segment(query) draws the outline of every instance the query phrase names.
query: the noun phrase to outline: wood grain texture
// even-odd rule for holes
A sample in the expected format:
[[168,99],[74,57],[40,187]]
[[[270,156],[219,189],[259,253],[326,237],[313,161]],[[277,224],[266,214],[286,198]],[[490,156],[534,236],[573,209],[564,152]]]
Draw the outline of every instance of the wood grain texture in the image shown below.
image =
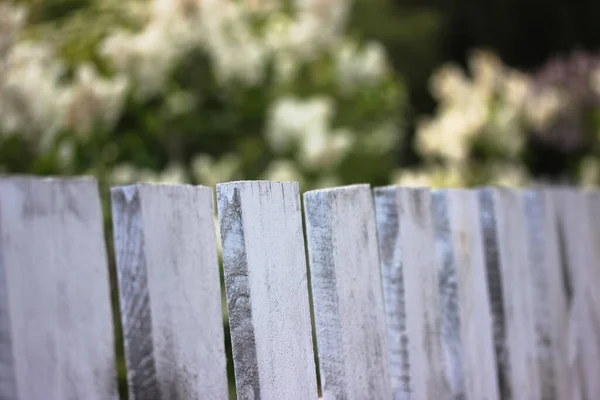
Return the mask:
[[[375,188],[375,203],[388,332],[388,339],[390,343],[390,370],[394,399],[405,399],[422,400],[435,399],[442,400],[455,398],[446,374],[443,343],[439,272],[436,264],[431,195],[428,189],[406,189],[393,187]],[[410,373],[410,385],[405,385],[404,374]],[[410,360],[410,371],[405,371],[404,364]],[[408,358],[405,354],[406,346],[408,347]],[[413,392],[409,397],[407,391]]]
[[533,298],[534,284],[531,271],[530,258],[525,221],[525,209],[523,197],[516,191],[498,188],[484,188],[478,190],[488,276],[488,284],[493,314],[495,350],[498,365],[501,399],[528,400],[542,400],[541,372],[538,360],[534,302]]
[[583,321],[583,332],[581,342],[585,372],[587,398],[600,398],[600,379],[598,379],[600,368],[600,190],[595,190],[584,194],[587,205],[587,216],[588,226],[591,232],[590,238],[589,261],[586,266],[583,279],[585,286],[584,292],[586,309]]
[[92,179],[42,179],[30,177],[9,177],[0,179],[0,398],[10,400],[59,400],[92,399],[105,400],[117,398],[112,318],[107,261],[103,232],[103,222],[96,181]]
[[409,351],[409,334],[407,328],[407,310],[405,285],[404,280],[405,275],[404,270],[406,264],[402,256],[403,252],[399,206],[399,195],[395,188],[375,188],[375,202],[379,249],[388,337],[390,373],[390,379],[394,400],[410,400],[412,391],[411,376],[411,365]]
[[[476,192],[467,190],[440,190],[434,192],[434,221],[436,228],[436,251],[441,270],[441,282],[443,313],[448,313],[452,316],[443,320],[443,334],[447,336],[444,342],[453,344],[446,347],[446,353],[449,371],[452,377],[451,383],[456,394],[456,399],[474,399],[499,400],[496,360],[493,341],[491,308],[489,298],[481,225],[479,217],[479,206]],[[460,339],[460,355],[456,354],[456,342],[454,338],[456,325],[459,325]],[[454,279],[458,296],[458,318],[454,317],[456,305],[453,296]],[[459,391],[464,383],[464,394]]]
[[600,381],[597,376],[600,357],[600,304],[598,303],[600,282],[600,258],[598,258],[598,244],[600,240],[598,221],[599,204],[597,194],[580,192],[574,189],[563,188],[552,190],[552,198],[556,208],[560,236],[563,243],[564,277],[566,278],[570,309],[570,330],[568,364],[577,370],[581,398],[588,400],[600,398]]
[[131,399],[144,400],[154,399],[175,400],[200,399],[228,399],[228,392],[225,361],[220,285],[213,211],[213,192],[212,188],[183,185],[165,185],[140,184],[111,189],[120,302]]
[[225,279],[238,399],[264,400],[298,399],[317,399],[316,375],[312,340],[306,264],[298,183],[285,183],[262,181],[245,181],[217,185],[218,208],[222,242]]
[[441,305],[441,330],[446,369],[446,374],[450,388],[451,398],[455,400],[466,400],[465,375],[463,361],[460,316],[461,310],[457,274],[457,268],[448,205],[448,193],[441,191],[434,191],[432,195],[432,215],[435,239],[435,256],[439,279],[439,289]]
[[375,218],[372,194],[369,185],[356,185],[339,188],[307,192],[304,197],[309,255],[323,398],[341,400],[392,399],[389,371],[387,335],[378,250]]
[[529,248],[531,275],[533,283],[534,316],[536,327],[537,354],[541,376],[542,400],[580,399],[578,391],[577,371],[568,363],[569,308],[567,292],[562,270],[560,249],[561,247],[554,208],[550,195],[544,190],[526,190],[522,192],[525,208],[525,221],[527,229],[527,244]]

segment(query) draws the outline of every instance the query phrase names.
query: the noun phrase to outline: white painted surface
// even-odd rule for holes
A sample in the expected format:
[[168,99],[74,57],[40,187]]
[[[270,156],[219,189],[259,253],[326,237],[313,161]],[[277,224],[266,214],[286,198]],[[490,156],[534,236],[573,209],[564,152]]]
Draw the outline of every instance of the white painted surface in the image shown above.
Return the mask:
[[140,184],[111,189],[120,299],[131,400],[160,399],[169,400],[202,399],[228,399],[220,286],[213,214],[213,192],[212,188],[184,185],[165,185]]
[[580,192],[579,196],[585,196],[587,206],[585,219],[591,232],[589,238],[590,240],[585,267],[583,280],[585,289],[584,290],[585,316],[582,320],[584,333],[581,340],[586,383],[587,398],[600,398],[600,379],[598,379],[600,368],[600,191],[596,190],[588,193]]
[[313,300],[315,315],[323,399],[375,400],[392,398],[389,370],[387,336],[374,211],[372,194],[369,185],[355,185],[340,188],[312,191],[305,194],[305,208]]
[[306,264],[298,184],[262,181],[245,181],[217,185],[219,217],[223,249],[223,256],[230,322],[238,399],[280,400],[285,399],[317,399],[316,376],[311,331]]
[[437,191],[431,193],[432,201],[432,215],[435,238],[435,256],[439,277],[439,289],[441,305],[441,330],[445,364],[445,372],[453,399],[466,399],[465,372],[463,358],[460,317],[461,311],[456,262],[453,240],[453,234],[450,222],[447,192]]
[[96,181],[92,179],[44,179],[29,177],[0,178],[0,398],[9,400],[36,400],[117,399],[112,318],[107,263],[103,231],[103,222]]
[[[415,400],[443,399],[455,399],[457,394],[452,391],[446,374],[443,343],[440,289],[440,276],[435,256],[434,230],[432,218],[432,204],[429,189],[410,189],[391,186],[375,189],[375,201],[379,244],[390,349],[390,371],[394,399],[411,398]],[[410,385],[405,385],[403,375],[410,373]],[[403,343],[407,344],[408,354],[404,354]],[[408,371],[404,371],[404,364],[410,362]]]
[[492,303],[496,348],[496,356],[501,375],[505,378],[500,382],[500,391],[503,399],[524,400],[542,400],[542,388],[539,363],[533,298],[534,284],[532,277],[530,252],[525,223],[526,219],[524,203],[520,193],[508,189],[492,188],[485,188],[477,191],[479,196],[481,217],[484,239],[488,278],[494,282],[488,282]]
[[[455,322],[460,326],[461,360],[464,377],[465,399],[499,400],[496,360],[494,350],[492,330],[492,320],[483,245],[482,231],[479,216],[479,206],[476,192],[467,190],[440,190],[434,192],[436,208],[446,208],[449,228],[447,238],[451,244],[451,255],[445,253],[440,255],[447,258],[444,263],[452,265],[455,271],[458,296],[459,317]],[[447,348],[447,356],[450,363],[456,361],[456,355],[452,348]],[[453,378],[455,383],[460,381],[460,375]],[[438,252],[445,247],[437,244]],[[438,218],[440,213],[436,212],[433,217]],[[437,240],[442,240],[444,235],[440,235]],[[460,364],[450,364],[457,366],[460,372]],[[446,330],[444,334],[452,334]]]
[[540,367],[542,390],[542,398],[551,400],[570,399],[576,400],[581,398],[579,392],[576,367],[570,365],[568,349],[569,321],[569,303],[562,269],[561,246],[554,207],[550,194],[544,190],[527,190],[522,193],[525,204],[527,235],[527,241],[530,251],[530,263],[533,285],[534,315],[537,337],[537,354]]
[[598,244],[600,240],[598,211],[600,204],[596,193],[585,193],[572,189],[564,188],[552,190],[552,196],[557,212],[560,234],[563,241],[563,258],[566,265],[565,274],[568,278],[570,312],[569,365],[576,368],[580,383],[581,397],[585,399],[593,399],[600,398],[600,379],[598,379],[598,368],[600,357],[600,306],[599,302],[600,272],[600,258],[598,258]]

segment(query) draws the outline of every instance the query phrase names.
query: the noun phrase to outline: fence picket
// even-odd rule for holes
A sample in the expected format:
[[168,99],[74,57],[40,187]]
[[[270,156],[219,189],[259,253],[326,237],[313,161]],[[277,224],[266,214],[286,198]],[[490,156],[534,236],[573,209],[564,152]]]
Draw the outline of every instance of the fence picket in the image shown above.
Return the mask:
[[111,189],[118,281],[130,396],[132,400],[205,398],[228,399],[221,298],[213,210],[213,189],[183,185],[163,185],[140,184]]
[[[585,369],[587,398],[600,398],[600,379],[598,379],[598,374],[600,355],[600,191],[594,190],[588,193],[579,192],[579,196],[585,196],[586,204],[586,218],[591,233],[589,237],[588,259],[583,280],[585,283],[585,297],[581,300],[585,305],[587,318],[583,319],[582,351],[585,355]],[[591,369],[595,369],[596,375]]]
[[597,372],[598,361],[600,357],[600,306],[598,302],[598,288],[600,284],[600,260],[597,256],[597,249],[599,236],[598,229],[594,224],[598,219],[597,212],[593,212],[598,205],[595,199],[588,194],[572,189],[562,188],[552,190],[552,196],[556,209],[563,252],[562,257],[565,263],[564,271],[568,280],[570,312],[570,335],[569,342],[570,350],[568,361],[571,367],[576,369],[580,384],[581,396],[586,399],[593,399],[600,398],[600,383]]
[[245,181],[217,185],[218,205],[223,251],[223,258],[238,399],[280,400],[285,399],[317,399],[316,377],[311,329],[306,263],[298,184],[262,181]]
[[375,221],[372,193],[368,185],[356,185],[332,189],[305,192],[305,211],[312,286],[323,397],[327,399],[343,399],[352,400],[392,398],[388,367],[388,347]]
[[536,333],[533,293],[534,285],[531,273],[530,259],[525,220],[524,199],[520,193],[507,189],[486,188],[478,190],[489,291],[493,316],[495,349],[498,366],[501,399],[526,400],[542,400],[540,369]]
[[547,400],[572,399],[577,400],[581,398],[578,392],[577,371],[569,367],[568,358],[568,337],[569,315],[567,292],[562,271],[559,235],[554,207],[549,193],[544,190],[525,190],[523,193],[527,231],[527,244],[530,250],[530,263],[533,285],[534,315],[537,337],[537,353],[542,381],[542,399]]
[[0,179],[0,398],[10,400],[46,399],[51,400],[75,399],[110,400],[117,398],[112,319],[106,251],[104,242],[102,217],[97,185],[95,179],[45,179],[30,177],[9,177]]
[[451,228],[448,204],[448,193],[437,191],[432,193],[432,218],[434,227],[435,243],[435,254],[436,266],[438,271],[441,312],[441,323],[440,328],[445,357],[444,362],[451,393],[454,399],[464,399],[466,395],[461,333],[460,314],[461,310],[460,303],[455,252],[453,248],[453,233]]
[[[573,188],[438,190],[392,186],[376,188],[373,195],[368,184],[305,192],[305,216],[323,400],[378,400],[564,400],[600,399],[600,381],[597,376],[600,344],[600,190],[584,191]],[[110,292],[100,199],[95,179],[66,178],[0,177],[0,400],[49,399],[118,400]],[[140,184],[115,188],[111,191],[118,283],[130,400],[155,400],[203,398],[225,400],[229,397],[225,360],[223,322],[212,189],[201,186]],[[227,299],[238,400],[317,399],[317,385],[311,328],[308,277],[298,183],[291,182],[245,181],[218,184],[217,193]]]
[[[390,345],[390,372],[394,399],[433,400],[455,399],[456,395],[451,389],[445,367],[441,318],[440,280],[434,252],[434,230],[432,218],[431,197],[429,189],[410,189],[393,187],[375,188],[375,203],[388,331],[388,338]],[[410,365],[408,372],[404,370],[404,365]],[[410,383],[407,378],[410,371]]]
[[[442,324],[446,344],[455,343],[454,338],[456,331],[460,332],[460,351],[453,345],[446,348],[447,362],[452,368],[455,374],[451,380],[454,389],[461,398],[499,400],[496,359],[494,352],[491,311],[487,284],[482,235],[477,195],[474,191],[462,190],[440,190],[434,192],[434,223],[436,227],[436,252],[441,273],[441,282],[443,313],[445,317]],[[464,396],[460,395],[463,386]],[[457,293],[452,289],[456,286]]]

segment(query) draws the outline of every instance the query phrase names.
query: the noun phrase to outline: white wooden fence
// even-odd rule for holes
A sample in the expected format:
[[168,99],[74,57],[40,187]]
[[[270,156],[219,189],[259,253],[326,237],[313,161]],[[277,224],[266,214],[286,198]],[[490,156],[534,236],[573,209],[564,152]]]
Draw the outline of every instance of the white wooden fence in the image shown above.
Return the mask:
[[[600,191],[582,191],[572,188],[517,190],[486,188],[471,190],[435,190],[392,187],[376,188],[373,193],[368,185],[356,185],[304,193],[304,214],[297,183],[257,181],[217,184],[217,204],[222,242],[225,285],[238,399],[292,400],[317,399],[318,393],[311,316],[312,306],[322,398],[339,400],[600,400]],[[95,179],[0,178],[0,400],[39,400],[118,399],[109,277],[100,200]],[[112,215],[120,307],[130,400],[228,399],[228,393],[219,271],[212,188],[198,186],[141,184],[111,189]],[[303,226],[303,213],[306,227],[306,250]]]

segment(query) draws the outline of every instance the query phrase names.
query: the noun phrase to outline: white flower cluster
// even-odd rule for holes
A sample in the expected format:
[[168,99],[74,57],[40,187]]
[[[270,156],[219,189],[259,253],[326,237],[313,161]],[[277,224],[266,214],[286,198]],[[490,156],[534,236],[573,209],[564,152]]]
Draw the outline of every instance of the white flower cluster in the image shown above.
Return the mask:
[[267,139],[272,149],[277,153],[284,154],[294,147],[298,147],[298,159],[304,168],[316,170],[335,167],[343,158],[353,145],[354,135],[347,129],[331,127],[334,110],[332,101],[326,97],[314,97],[307,99],[289,98],[280,98],[273,106],[270,112],[267,133]]
[[72,84],[66,88],[64,92],[66,107],[66,125],[79,134],[85,134],[90,131],[95,123],[99,122],[109,127],[115,123],[121,112],[128,83],[124,77],[118,76],[111,80],[103,78],[98,75],[94,67],[90,64],[81,64],[76,71],[76,78]]
[[24,9],[3,2],[0,6],[0,131],[4,133],[20,132],[35,140],[43,148],[52,140],[53,134],[62,129],[68,128],[80,133],[87,133],[95,123],[112,124],[119,115],[127,85],[123,79],[108,80],[99,76],[91,65],[82,65],[77,68],[75,81],[68,83],[63,82],[64,68],[49,45],[27,41],[18,41],[18,37],[24,23],[25,15]]
[[0,74],[3,74],[6,68],[6,61],[10,52],[16,41],[24,23],[25,19],[25,10],[21,7],[15,7],[7,2],[0,3]]
[[[520,186],[528,181],[528,174],[521,162],[520,157],[528,129],[542,129],[553,119],[564,105],[566,100],[556,88],[541,89],[535,87],[531,77],[503,65],[494,54],[484,51],[476,51],[469,60],[470,77],[459,67],[451,64],[444,66],[431,78],[431,92],[438,101],[438,109],[434,117],[422,118],[417,127],[416,138],[418,151],[426,157],[427,165],[419,171],[397,171],[392,180],[398,184],[411,186],[458,187],[481,183],[509,186]],[[476,142],[483,145],[497,153],[498,159],[491,158],[481,162],[469,158]],[[428,163],[437,158],[442,164]]]
[[505,67],[492,53],[478,51],[470,59],[471,80],[466,76],[461,69],[453,65],[444,66],[432,79],[432,93],[439,103],[438,111],[435,117],[423,119],[417,128],[417,147],[425,155],[435,155],[450,163],[460,163],[467,159],[473,143],[476,139],[485,141],[509,157],[516,157],[522,149],[525,136],[524,131],[529,124],[539,127],[547,123],[561,107],[563,100],[559,92],[553,90],[535,91],[529,76]]
[[[109,128],[120,118],[126,97],[132,92],[141,100],[164,95],[169,117],[177,117],[196,108],[202,95],[186,87],[176,89],[168,84],[177,66],[193,53],[199,52],[208,58],[219,88],[275,85],[274,90],[266,89],[275,96],[270,104],[265,135],[268,143],[277,157],[264,172],[265,176],[298,178],[307,172],[321,177],[321,184],[336,182],[334,170],[354,147],[375,155],[389,151],[398,137],[394,121],[367,121],[380,127],[369,132],[335,125],[337,98],[351,99],[363,90],[387,81],[389,74],[385,52],[380,44],[373,42],[360,45],[344,33],[350,0],[153,0],[142,4],[139,31],[116,29],[100,42],[98,52],[114,70],[115,77],[103,78],[90,63],[76,66],[73,78],[68,78],[64,66],[47,44],[18,41],[25,19],[24,10],[7,4],[0,5],[0,132],[5,133],[23,133],[39,140],[43,151],[60,130],[69,130],[79,135],[87,135],[98,123]],[[236,174],[241,166],[238,156],[228,155],[214,159],[202,154],[188,167],[173,165],[163,174],[158,175],[125,164],[115,169],[114,182],[126,182],[134,176],[142,180],[177,181],[192,177],[202,183],[211,184]],[[325,91],[307,98],[293,95],[304,66],[313,71],[323,67],[328,90],[335,91],[336,97]]]
[[346,41],[340,45],[336,51],[336,73],[339,85],[343,92],[347,92],[352,93],[362,86],[376,84],[386,72],[387,61],[385,51],[381,44],[377,42],[371,42],[367,44],[361,49],[356,42]]
[[[335,51],[341,84],[345,87],[381,79],[385,71],[386,60],[383,50],[378,44],[371,44],[360,50],[355,43],[343,38],[343,30],[349,5],[348,0],[295,0],[292,13],[283,10],[282,0],[264,1],[198,0],[154,0],[153,5],[149,10],[148,22],[140,33],[120,31],[108,37],[103,43],[101,53],[109,59],[117,70],[123,72],[133,80],[140,95],[153,95],[162,89],[171,71],[184,56],[194,49],[199,49],[205,52],[211,61],[214,73],[219,81],[225,84],[233,82],[248,85],[258,85],[264,82],[269,62],[273,63],[277,80],[281,82],[293,79],[299,67],[314,60],[321,54]],[[253,24],[258,17],[264,17],[263,25],[258,30]]]

